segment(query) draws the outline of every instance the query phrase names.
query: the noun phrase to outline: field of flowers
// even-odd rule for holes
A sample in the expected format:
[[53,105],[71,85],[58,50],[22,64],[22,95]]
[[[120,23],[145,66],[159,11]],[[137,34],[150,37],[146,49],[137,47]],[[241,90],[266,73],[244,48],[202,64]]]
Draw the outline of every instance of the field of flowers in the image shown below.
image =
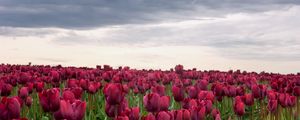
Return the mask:
[[89,120],[206,120],[273,120],[300,120],[300,74],[286,74],[288,75],[260,72],[262,73],[249,72],[237,70],[235,71],[231,70],[226,72],[218,71],[201,71],[194,69],[184,69],[182,65],[178,65],[174,68],[166,71],[158,70],[138,70],[127,67],[121,67],[114,69],[108,65],[98,66],[96,68],[76,67],[49,66],[41,65],[37,66],[27,65],[18,65],[0,64],[0,120]]

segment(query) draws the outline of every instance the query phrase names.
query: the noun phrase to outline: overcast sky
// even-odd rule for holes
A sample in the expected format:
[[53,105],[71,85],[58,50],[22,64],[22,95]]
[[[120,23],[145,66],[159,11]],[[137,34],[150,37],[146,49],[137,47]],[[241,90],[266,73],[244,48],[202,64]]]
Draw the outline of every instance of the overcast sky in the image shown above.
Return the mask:
[[286,73],[293,73],[300,72],[300,0],[294,0],[177,0],[63,0],[50,0],[46,1],[36,0],[0,0],[0,63],[23,64],[30,62],[34,64],[48,64],[52,65],[61,64],[67,66],[85,66],[94,67],[98,64],[109,64],[115,67],[127,65],[133,68],[145,68],[168,69],[173,67],[177,64],[182,64],[187,68],[195,67],[202,70],[216,69],[221,70],[238,69],[258,72],[262,71]]

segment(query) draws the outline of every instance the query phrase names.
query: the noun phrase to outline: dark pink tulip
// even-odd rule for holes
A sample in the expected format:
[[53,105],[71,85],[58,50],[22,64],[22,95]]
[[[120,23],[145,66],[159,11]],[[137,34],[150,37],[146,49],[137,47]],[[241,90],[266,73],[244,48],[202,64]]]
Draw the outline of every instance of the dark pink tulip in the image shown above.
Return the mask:
[[60,76],[59,72],[55,71],[51,71],[49,75],[51,78],[52,82],[59,82],[60,80]]
[[179,65],[181,64],[175,66],[175,72],[178,74],[182,74],[184,70],[184,69],[183,65]]
[[39,100],[42,107],[45,112],[50,112],[48,111],[54,112],[58,110],[60,106],[60,94],[59,89],[55,88],[51,88],[53,89],[44,90],[40,93],[39,94]]
[[32,105],[33,99],[29,96],[28,96],[25,101],[25,105],[28,107],[30,107]]
[[42,92],[44,88],[44,82],[36,82],[34,85],[35,88],[37,92]]
[[0,104],[0,119],[3,120],[7,120],[16,119],[20,118],[20,114],[21,108],[20,104],[17,99],[13,98],[11,98],[3,97]]
[[111,84],[106,84],[105,88],[104,86],[103,92],[105,96],[106,102],[107,102],[111,105],[113,105],[120,104],[123,100],[125,95],[124,93],[123,86],[119,83],[109,83]]
[[157,93],[161,96],[164,96],[165,94],[165,86],[161,85],[157,85],[153,87],[152,86],[151,90],[153,93]]
[[191,98],[196,99],[198,95],[198,92],[196,88],[192,86],[191,86],[187,88],[187,92],[190,99]]
[[79,87],[79,80],[71,79],[69,80],[67,80],[67,86],[68,88]]
[[251,88],[252,93],[254,98],[261,99],[262,99],[266,96],[267,90],[266,86],[264,85],[253,85]]
[[227,89],[228,87],[228,91],[227,96],[231,97],[235,97],[237,92],[236,93],[236,88],[233,86],[228,86]]
[[67,102],[69,101],[61,100],[60,103],[60,108],[58,112],[62,115],[63,119],[72,120],[83,120],[86,108],[86,103],[78,100],[73,103]]
[[244,103],[248,106],[252,106],[254,103],[254,98],[251,93],[248,93],[243,96],[244,100]]
[[198,80],[196,84],[195,85],[199,92],[199,90],[207,90],[207,88],[208,84],[209,84],[207,80]]
[[[190,120],[191,117],[190,112],[191,111],[184,109],[180,110],[183,112],[183,115],[181,120]],[[177,118],[177,120],[178,120],[178,119]]]
[[10,97],[15,99],[19,101],[17,102],[19,102],[21,107],[23,106],[23,99],[22,99],[18,96],[12,96],[14,97]]
[[161,96],[160,101],[160,110],[163,111],[168,111],[168,110],[170,103],[170,97],[168,96]]
[[267,94],[267,98],[270,100],[276,100],[277,98],[277,94],[276,93],[272,91],[268,91]]
[[215,97],[213,93],[210,91],[200,91],[198,94],[198,99],[201,100],[211,100],[213,102]]
[[11,93],[13,87],[12,86],[12,85],[4,83],[3,82],[2,84],[0,80],[0,85],[1,96],[9,96]]
[[88,87],[88,92],[92,94],[94,94],[99,90],[101,86],[100,82],[89,82]]
[[143,117],[142,116],[142,120],[156,120],[155,116],[151,113],[149,113],[149,114]]
[[190,120],[191,118],[190,111],[185,109],[181,109],[183,110],[177,110],[173,112],[174,116],[174,120]]
[[238,95],[235,99],[234,104],[234,111],[237,115],[242,116],[245,114],[245,106],[240,97]]
[[245,88],[242,86],[237,86],[236,89],[236,96],[241,96],[245,95]]
[[29,94],[28,87],[21,87],[18,91],[18,96],[23,99],[25,99],[28,95]]
[[114,118],[114,120],[130,120],[128,116],[116,116],[118,117]]
[[81,99],[82,98],[83,90],[81,87],[74,87],[76,88],[71,88],[70,91],[72,91],[76,99]]
[[267,107],[269,111],[273,113],[277,110],[277,106],[278,106],[277,100],[273,100],[271,98],[268,102],[268,103]]
[[172,93],[174,97],[174,99],[176,102],[180,102],[184,100],[184,90],[183,86],[179,85],[180,86],[173,85],[172,89]]
[[165,111],[160,111],[162,112],[159,112],[156,118],[156,120],[172,120],[172,115],[169,113]]
[[130,115],[128,115],[130,120],[139,120],[140,116],[139,113],[140,115],[140,111],[139,107],[134,107],[132,108],[131,109],[131,110],[129,114]]
[[24,86],[27,87],[29,93],[30,95],[33,91],[34,85],[33,83],[29,83],[29,82]]
[[220,111],[217,109],[213,109],[211,113],[212,113],[213,118],[216,118],[219,113],[220,115]]
[[220,114],[217,114],[215,118],[214,116],[214,120],[221,120],[221,118]]
[[182,107],[186,109],[192,108],[194,106],[195,108],[198,104],[196,99],[193,99],[187,98],[181,103],[183,103]]
[[198,112],[198,119],[200,120],[204,120],[206,115],[206,109],[207,108],[203,107],[199,109],[201,110]]
[[218,96],[223,96],[224,94],[224,89],[222,84],[217,83],[217,85],[216,83],[213,89],[215,95]]
[[79,83],[81,87],[83,90],[87,90],[88,88],[88,80],[84,79],[80,79]]
[[74,93],[70,91],[64,91],[62,96],[65,101],[70,101],[68,102],[73,103],[76,99]]
[[148,112],[157,112],[161,109],[160,108],[161,103],[159,94],[155,93],[152,93],[145,95],[143,99],[143,103],[145,107]]
[[299,97],[300,95],[300,86],[295,86],[293,89],[293,93],[294,95]]
[[121,104],[117,105],[111,105],[106,102],[105,105],[105,111],[107,115],[107,116],[112,117],[114,117],[118,115],[122,115],[120,114],[123,113],[128,106],[128,105],[125,99],[124,100]]
[[203,102],[205,103],[206,110],[206,114],[209,114],[212,110],[213,105],[212,101],[208,100],[204,100]]

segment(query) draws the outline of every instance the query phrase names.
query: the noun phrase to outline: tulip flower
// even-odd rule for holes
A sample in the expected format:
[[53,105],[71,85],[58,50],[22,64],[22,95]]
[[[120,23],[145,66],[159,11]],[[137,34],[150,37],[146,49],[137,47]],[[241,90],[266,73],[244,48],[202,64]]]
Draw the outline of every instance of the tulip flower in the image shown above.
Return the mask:
[[252,94],[251,93],[247,93],[249,94],[245,94],[243,97],[244,99],[244,103],[248,106],[252,106],[254,103],[254,98]]
[[155,116],[153,114],[149,113],[149,114],[143,117],[142,116],[142,120],[156,120]]
[[20,104],[16,98],[11,98],[3,97],[0,104],[0,119],[3,120],[7,120],[16,119],[20,118],[21,105]]
[[152,86],[151,90],[153,93],[157,93],[161,96],[164,96],[165,94],[165,87],[162,85],[157,85],[153,87]]
[[269,100],[268,103],[267,107],[270,112],[274,113],[277,109],[277,104],[278,106],[277,100]]
[[145,95],[143,99],[143,103],[145,107],[148,112],[158,112],[160,111],[160,107],[161,103],[160,104],[161,100],[160,102],[161,99],[159,95],[160,94],[155,93],[151,93],[146,95]]
[[140,116],[140,114],[139,116],[140,112],[139,107],[134,107],[132,108],[131,109],[131,110],[129,114],[130,115],[128,115],[130,120],[139,120]]
[[103,92],[105,96],[106,102],[107,102],[111,105],[113,105],[120,104],[123,100],[125,95],[124,94],[123,86],[119,83],[111,83],[109,84],[108,84],[104,87]]
[[29,92],[27,87],[21,87],[18,92],[18,96],[23,99],[24,99],[28,96]]
[[54,112],[58,110],[60,106],[60,96],[59,89],[55,88],[51,88],[53,89],[43,90],[40,94],[39,92],[39,97],[40,103],[45,113],[46,112],[50,112],[48,111]]
[[168,111],[168,110],[170,103],[170,97],[168,96],[161,96],[160,101],[160,110],[163,111]]
[[174,97],[174,99],[176,102],[180,102],[184,100],[184,90],[183,86],[179,85],[180,86],[173,85],[172,89],[172,93]]
[[70,91],[64,91],[62,96],[65,101],[68,101],[72,103],[76,100],[74,93]]
[[172,115],[169,113],[165,111],[160,111],[162,112],[159,112],[156,118],[156,120],[172,120]]
[[54,115],[56,118],[54,119],[59,119],[76,120],[83,120],[86,109],[86,103],[78,100],[74,101],[76,102],[70,103],[70,102],[65,100],[61,100],[60,103],[60,107],[59,111],[58,111],[54,114],[59,114],[62,116]]
[[240,97],[238,95],[235,99],[234,104],[233,108],[234,106],[234,111],[237,115],[242,116],[245,114],[245,106]]
[[25,100],[25,104],[28,108],[29,107],[32,105],[33,100],[29,95]]

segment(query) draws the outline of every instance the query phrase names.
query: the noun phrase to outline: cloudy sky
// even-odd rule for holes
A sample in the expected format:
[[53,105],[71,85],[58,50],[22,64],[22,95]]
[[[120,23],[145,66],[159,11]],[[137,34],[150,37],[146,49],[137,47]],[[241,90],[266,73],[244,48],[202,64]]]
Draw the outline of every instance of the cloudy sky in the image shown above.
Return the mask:
[[50,0],[46,1],[34,0],[0,0],[0,63],[23,64],[30,62],[34,64],[47,64],[54,65],[59,64],[77,66],[88,66],[93,67],[98,64],[109,64],[115,67],[127,65],[133,68],[155,68],[168,69],[173,67],[177,64],[182,64],[187,68],[195,67],[201,70],[219,69],[217,70],[240,69],[250,71],[262,71],[286,73],[293,73],[300,72],[300,2],[296,0],[185,0],[63,0]]

